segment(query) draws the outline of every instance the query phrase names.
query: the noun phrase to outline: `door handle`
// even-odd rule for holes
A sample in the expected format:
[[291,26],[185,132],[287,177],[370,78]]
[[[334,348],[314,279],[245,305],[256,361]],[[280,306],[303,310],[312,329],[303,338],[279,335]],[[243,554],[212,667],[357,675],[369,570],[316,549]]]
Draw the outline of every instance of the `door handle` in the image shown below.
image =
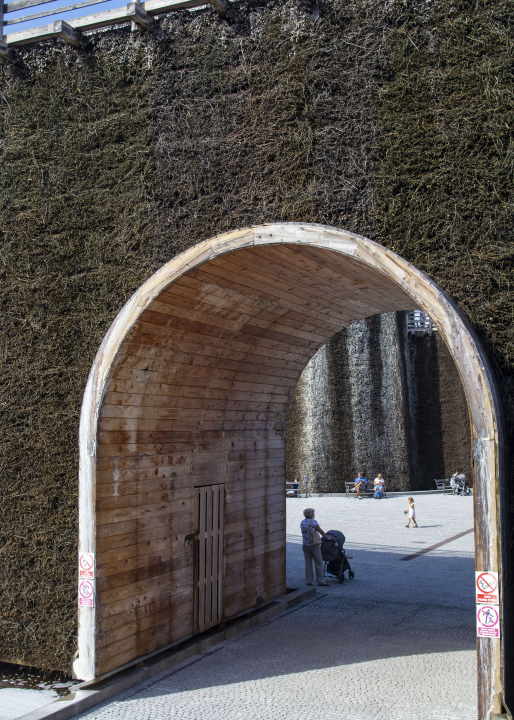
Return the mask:
[[190,546],[194,539],[198,536],[199,532],[198,531],[193,533],[185,535],[184,541],[184,545],[186,546]]

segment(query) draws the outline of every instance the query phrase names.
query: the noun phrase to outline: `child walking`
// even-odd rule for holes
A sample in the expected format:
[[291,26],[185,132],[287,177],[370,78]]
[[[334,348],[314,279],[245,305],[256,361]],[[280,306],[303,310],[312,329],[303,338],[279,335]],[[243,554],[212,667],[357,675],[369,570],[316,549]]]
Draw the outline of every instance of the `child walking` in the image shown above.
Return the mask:
[[408,521],[405,527],[409,528],[411,520],[412,520],[415,528],[419,527],[416,521],[415,514],[414,500],[412,497],[408,497],[408,499],[409,509],[405,511],[405,514],[409,513],[408,514]]

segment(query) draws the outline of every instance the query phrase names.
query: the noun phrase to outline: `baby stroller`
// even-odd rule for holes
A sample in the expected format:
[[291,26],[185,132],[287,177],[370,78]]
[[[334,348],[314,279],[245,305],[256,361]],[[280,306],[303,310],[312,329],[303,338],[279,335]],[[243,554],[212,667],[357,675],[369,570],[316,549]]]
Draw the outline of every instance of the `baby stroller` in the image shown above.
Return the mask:
[[332,576],[337,577],[339,583],[344,583],[344,572],[348,569],[348,578],[354,579],[354,572],[352,571],[344,550],[345,536],[341,531],[331,530],[326,533],[330,540],[323,539],[321,545],[321,551],[322,557],[325,563],[324,568],[324,573]]
[[463,496],[468,495],[472,492],[467,484],[467,477],[463,474],[459,474],[455,473],[450,480],[450,485],[452,488],[453,494],[457,495],[459,494]]

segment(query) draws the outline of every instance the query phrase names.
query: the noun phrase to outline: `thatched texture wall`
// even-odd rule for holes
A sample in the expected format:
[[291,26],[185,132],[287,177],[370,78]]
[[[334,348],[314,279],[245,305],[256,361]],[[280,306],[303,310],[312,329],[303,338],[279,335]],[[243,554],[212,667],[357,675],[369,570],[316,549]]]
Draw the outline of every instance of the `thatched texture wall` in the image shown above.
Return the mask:
[[455,364],[439,333],[407,334],[406,312],[379,314],[355,323],[338,333],[313,356],[300,377],[290,404],[287,419],[286,469],[288,481],[309,476],[307,488],[302,481],[301,489],[313,492],[345,492],[345,481],[353,481],[359,471],[363,471],[370,483],[380,471],[386,480],[388,491],[430,490],[435,488],[434,478],[448,478],[455,472],[464,472],[472,483],[472,452],[470,418],[462,384]]
[[512,332],[513,191],[512,171],[514,4],[511,0],[410,2],[323,0],[317,4],[253,1],[233,4],[225,21],[208,11],[175,13],[141,36],[122,29],[92,35],[81,50],[66,48],[56,41],[16,50],[16,63],[0,67],[0,211],[2,332],[1,425],[1,574],[0,659],[68,670],[76,646],[77,432],[81,398],[88,371],[102,337],[126,299],[150,273],[182,249],[216,233],[248,224],[278,220],[320,222],[358,231],[393,249],[434,278],[459,304],[499,364],[511,421],[514,399],[514,344]]

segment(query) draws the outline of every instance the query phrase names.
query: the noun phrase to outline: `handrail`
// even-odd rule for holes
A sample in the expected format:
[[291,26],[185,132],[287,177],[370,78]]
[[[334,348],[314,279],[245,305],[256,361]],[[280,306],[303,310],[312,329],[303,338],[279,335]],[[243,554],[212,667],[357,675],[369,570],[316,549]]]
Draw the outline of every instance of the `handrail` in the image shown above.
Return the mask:
[[38,10],[33,13],[14,18],[5,18],[8,14],[31,8],[38,8],[56,0],[15,0],[5,3],[0,0],[0,60],[13,61],[12,47],[24,45],[59,36],[68,44],[79,46],[81,41],[81,32],[130,22],[133,30],[139,28],[148,29],[153,21],[152,16],[168,13],[178,9],[202,7],[209,3],[220,15],[226,15],[228,0],[148,0],[141,2],[130,2],[126,5],[75,18],[58,19],[49,24],[4,34],[5,28],[22,23],[52,16],[58,16],[82,8],[100,5],[109,0],[82,0],[63,7]]

